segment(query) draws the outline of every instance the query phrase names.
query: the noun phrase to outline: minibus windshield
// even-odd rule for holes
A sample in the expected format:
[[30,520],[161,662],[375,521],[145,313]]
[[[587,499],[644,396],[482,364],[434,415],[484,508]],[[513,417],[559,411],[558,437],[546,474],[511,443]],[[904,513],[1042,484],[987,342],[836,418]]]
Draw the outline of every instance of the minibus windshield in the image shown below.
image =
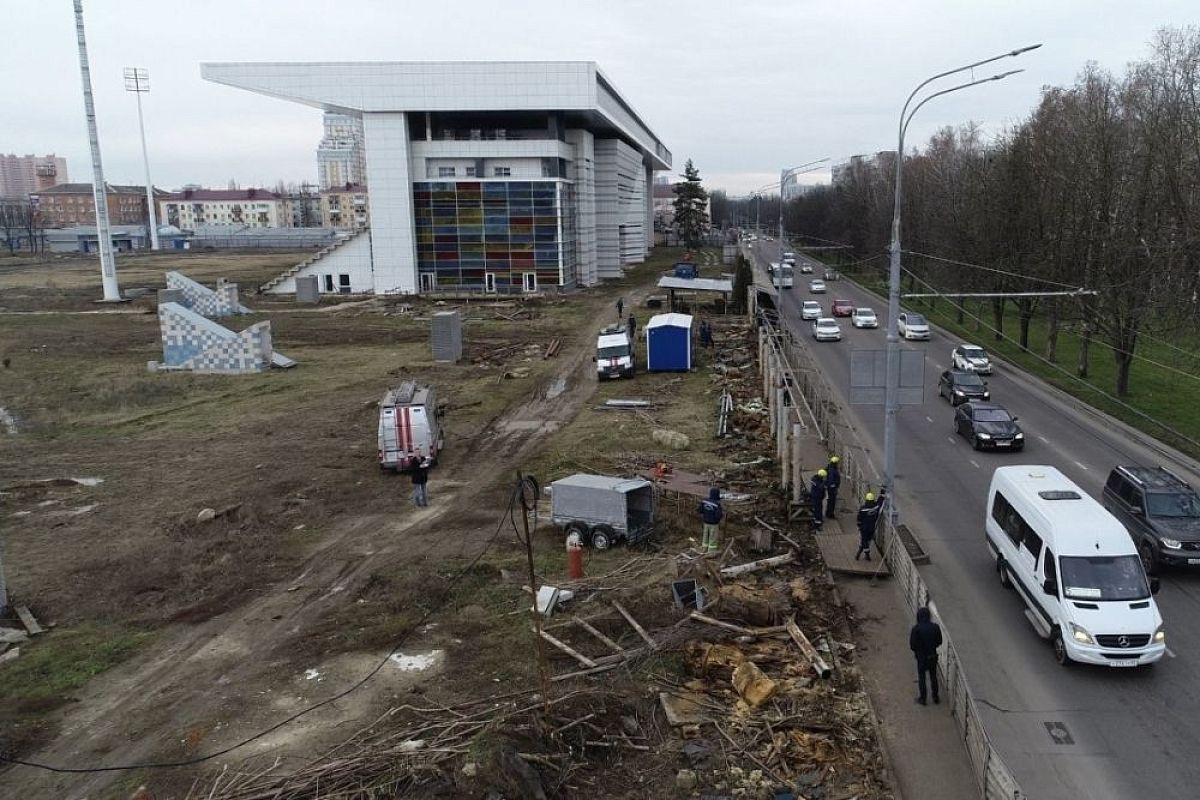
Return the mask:
[[1075,599],[1120,601],[1145,599],[1150,596],[1150,590],[1143,566],[1137,555],[1116,556],[1060,557],[1060,573],[1064,596]]

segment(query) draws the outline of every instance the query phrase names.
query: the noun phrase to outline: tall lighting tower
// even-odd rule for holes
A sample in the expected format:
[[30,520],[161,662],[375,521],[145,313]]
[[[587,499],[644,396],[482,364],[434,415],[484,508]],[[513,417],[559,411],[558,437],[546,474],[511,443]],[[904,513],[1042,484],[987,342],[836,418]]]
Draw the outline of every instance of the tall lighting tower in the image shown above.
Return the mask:
[[107,205],[107,195],[102,166],[83,20],[82,0],[74,0],[74,9],[84,104],[90,142],[93,172],[93,188],[99,252],[101,263],[104,302],[117,302],[121,300],[112,248]]
[[155,201],[148,159],[141,101],[141,94],[149,92],[150,88],[148,70],[134,67],[126,67],[124,71],[124,81],[126,91],[136,93],[139,127],[143,157],[148,208],[148,218],[152,250],[156,251],[160,249],[157,227]]

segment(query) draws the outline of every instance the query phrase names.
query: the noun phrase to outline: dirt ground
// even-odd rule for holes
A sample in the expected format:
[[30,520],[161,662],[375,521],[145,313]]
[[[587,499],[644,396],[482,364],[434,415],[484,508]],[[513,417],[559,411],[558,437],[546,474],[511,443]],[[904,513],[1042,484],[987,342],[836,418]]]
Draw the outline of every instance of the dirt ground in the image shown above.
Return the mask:
[[[518,469],[546,482],[574,471],[625,473],[663,458],[686,458],[649,439],[656,427],[691,436],[686,466],[737,485],[743,445],[722,445],[710,436],[721,381],[706,369],[671,377],[652,375],[596,386],[590,355],[595,329],[614,320],[617,295],[644,321],[654,312],[641,304],[654,277],[680,254],[662,250],[620,282],[576,295],[465,305],[468,357],[457,365],[432,364],[428,346],[428,302],[369,301],[306,309],[243,292],[243,301],[263,314],[239,319],[238,326],[269,317],[276,347],[301,364],[292,370],[238,378],[146,373],[145,362],[158,356],[157,321],[146,301],[95,315],[94,262],[67,259],[47,265],[0,264],[0,311],[68,313],[0,313],[0,404],[13,419],[14,433],[0,432],[0,520],[10,593],[53,629],[23,646],[22,658],[0,666],[0,752],[51,765],[85,767],[190,761],[260,737],[222,757],[178,767],[72,774],[15,766],[0,774],[1,794],[25,797],[126,797],[144,783],[156,798],[204,796],[223,768],[297,769],[328,748],[406,729],[411,717],[503,695],[528,698],[539,684],[528,626],[525,551],[509,505]],[[588,770],[563,772],[548,796],[644,797],[672,792],[681,755],[667,749],[646,675],[667,686],[697,678],[687,659],[679,614],[661,596],[694,527],[692,500],[664,504],[660,537],[651,551],[588,551],[589,601],[617,588],[629,612],[672,646],[598,682],[564,682],[558,714],[597,713],[627,726],[626,747],[591,744]],[[449,443],[430,483],[431,506],[412,508],[407,478],[379,472],[375,462],[376,400],[403,377],[432,382],[448,403]],[[297,260],[295,254],[146,255],[121,266],[123,285],[159,286],[167,268],[210,282],[220,275],[252,287]],[[519,747],[538,755],[535,736],[514,716],[514,727],[491,726],[473,736],[470,757],[484,764]],[[395,785],[395,796],[534,796],[479,780],[455,786],[427,769],[427,781]],[[538,581],[566,581],[562,539],[542,515],[533,535]],[[860,771],[829,785],[828,797],[888,797],[877,756],[859,755]],[[611,610],[594,624],[631,648],[639,637]],[[814,607],[798,620],[846,640],[845,624]],[[655,408],[632,413],[598,408],[612,397],[652,397]],[[556,651],[550,660],[559,674],[580,666]],[[796,569],[820,576],[818,558],[810,551]],[[838,681],[853,696],[857,679],[849,669]],[[562,340],[556,357],[541,357],[554,338]],[[204,507],[219,512],[212,522],[196,521]]]

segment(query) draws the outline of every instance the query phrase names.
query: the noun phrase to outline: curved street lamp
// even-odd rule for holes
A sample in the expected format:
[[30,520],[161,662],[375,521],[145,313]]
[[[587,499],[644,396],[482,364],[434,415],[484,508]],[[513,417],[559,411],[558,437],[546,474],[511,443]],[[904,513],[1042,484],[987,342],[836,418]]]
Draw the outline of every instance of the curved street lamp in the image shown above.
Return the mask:
[[924,87],[942,78],[1006,58],[1014,57],[1041,47],[1041,43],[1014,50],[989,58],[933,75],[917,85],[907,98],[901,112],[898,127],[898,143],[895,155],[895,187],[894,206],[889,253],[889,277],[884,436],[884,487],[887,492],[889,513],[894,522],[898,512],[895,493],[896,435],[896,418],[899,408],[900,353],[898,331],[899,300],[901,264],[900,224],[902,192],[902,171],[906,130],[914,115],[928,102],[938,97],[985,83],[1004,79],[1023,70],[1014,70],[961,84],[925,96],[910,112],[909,106]]

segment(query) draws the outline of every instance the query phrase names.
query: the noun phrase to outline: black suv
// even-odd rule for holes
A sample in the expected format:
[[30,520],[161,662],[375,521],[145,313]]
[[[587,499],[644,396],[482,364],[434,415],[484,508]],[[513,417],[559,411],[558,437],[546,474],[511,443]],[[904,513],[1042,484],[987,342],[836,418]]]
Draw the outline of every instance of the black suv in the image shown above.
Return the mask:
[[1148,574],[1155,574],[1162,565],[1200,566],[1200,496],[1183,480],[1163,467],[1147,467],[1131,465],[1116,467],[1111,471],[1102,494],[1103,505],[1123,523],[1137,547]]
[[941,375],[938,382],[938,395],[946,397],[953,407],[969,400],[990,400],[990,392],[987,387],[987,383],[980,378],[975,373],[958,370],[945,370]]

